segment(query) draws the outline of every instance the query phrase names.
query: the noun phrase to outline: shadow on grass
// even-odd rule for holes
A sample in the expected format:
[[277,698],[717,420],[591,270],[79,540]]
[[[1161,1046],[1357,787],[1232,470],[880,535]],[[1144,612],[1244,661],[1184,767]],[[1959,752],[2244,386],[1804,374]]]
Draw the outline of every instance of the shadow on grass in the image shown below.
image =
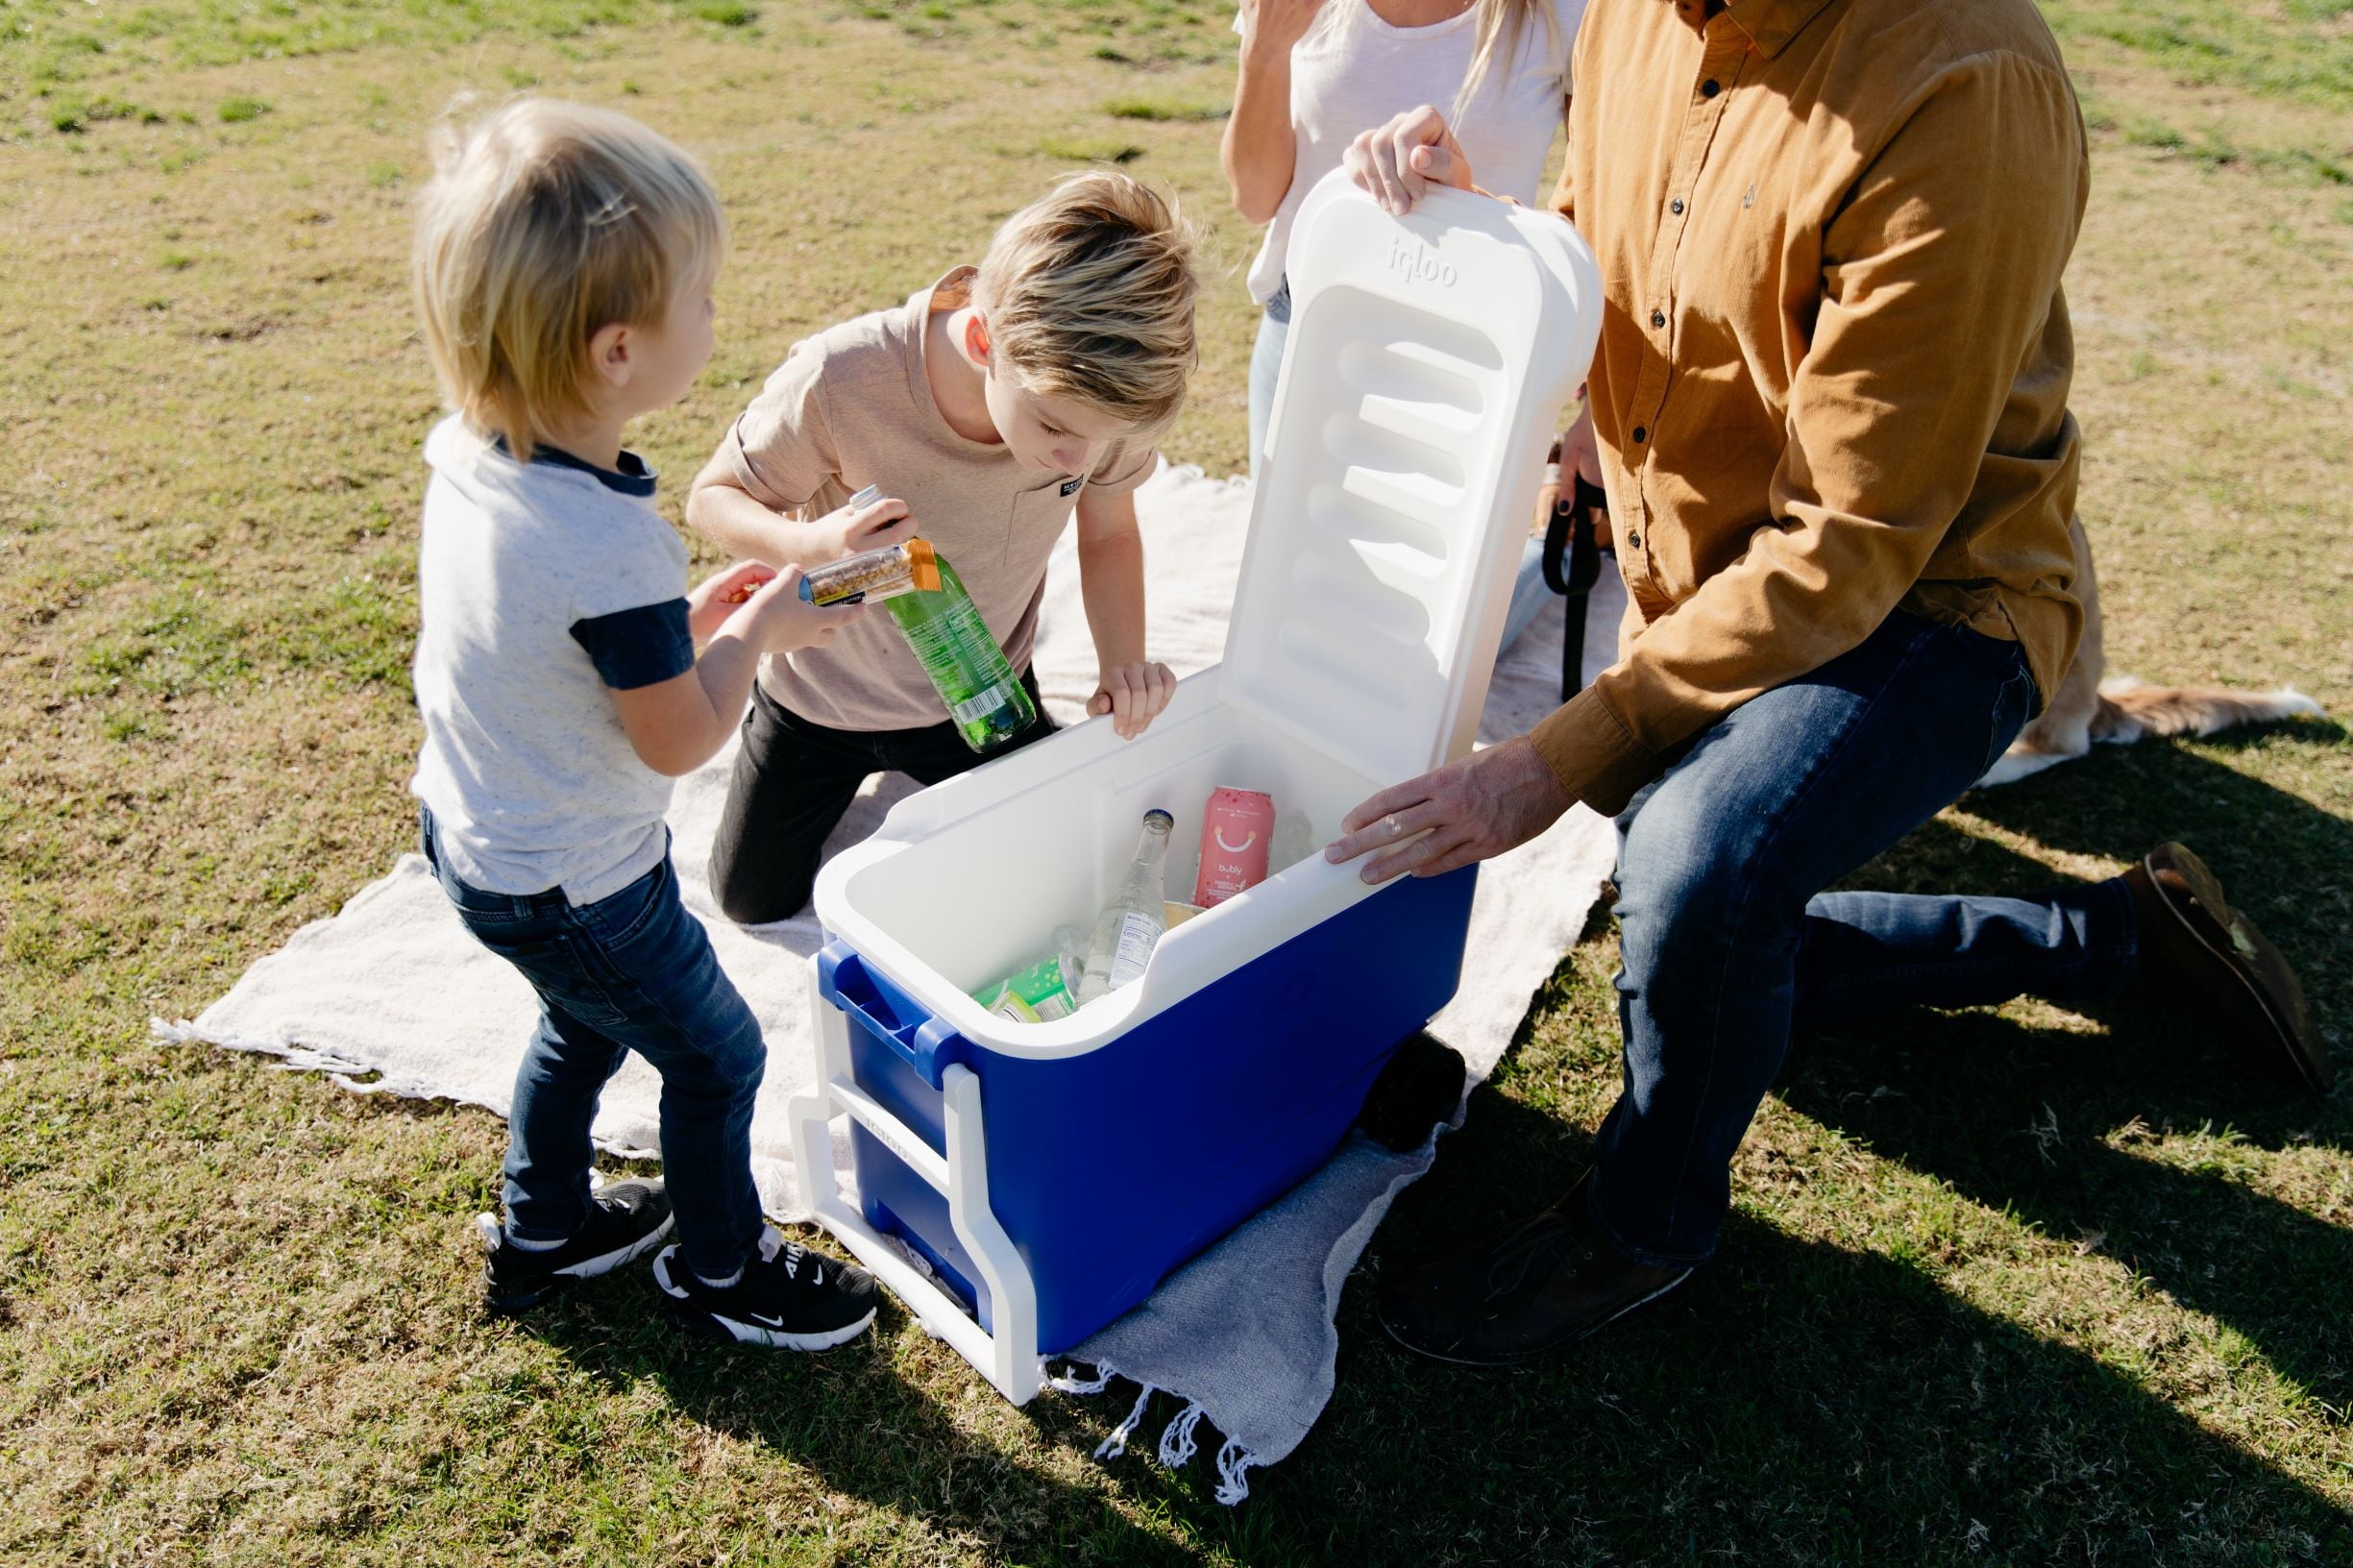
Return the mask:
[[[548,1338],[617,1384],[653,1378],[685,1416],[792,1457],[836,1489],[974,1541],[989,1560],[1015,1563],[2156,1562],[2253,1564],[2353,1561],[2353,1525],[2334,1502],[2088,1356],[1959,1299],[1901,1260],[1806,1241],[1739,1213],[1718,1261],[1667,1299],[1550,1365],[1490,1373],[1422,1363],[1385,1346],[1362,1274],[1343,1296],[1338,1389],[1323,1420],[1290,1460],[1251,1476],[1254,1497],[1237,1510],[1214,1506],[1202,1460],[1172,1476],[1147,1459],[1166,1400],[1103,1487],[1057,1476],[947,1414],[940,1391],[909,1383],[881,1340],[817,1360],[710,1349],[620,1327],[642,1303],[573,1308],[548,1324]],[[1781,1094],[1796,1109],[2062,1238],[2092,1238],[2179,1302],[2235,1330],[2279,1372],[2340,1409],[2353,1400],[2342,1281],[2353,1276],[2353,1237],[2209,1169],[2181,1169],[2137,1154],[2132,1125],[2231,1124],[2267,1148],[2301,1139],[2353,1147],[2341,1101],[2314,1102],[2169,1020],[2118,1012],[2102,1035],[1977,1014],[1918,1017],[1800,1042]],[[1966,803],[1969,811],[2062,848],[2124,858],[2168,836],[2199,847],[2308,975],[2325,1028],[2343,1033],[2346,979],[2330,903],[2353,884],[2353,829],[2307,803],[2180,748],[2114,753]],[[1568,1187],[1590,1157],[1590,1134],[1483,1088],[1431,1176],[1400,1198],[1365,1273],[1488,1234]],[[1855,885],[2019,893],[2048,880],[2030,861],[1947,824],[1932,824],[1853,879]],[[1126,1407],[1117,1393],[1092,1403],[1044,1396],[1026,1412],[1039,1445],[1080,1455]],[[950,1384],[993,1401],[976,1376]]]
[[[989,1436],[954,1421],[944,1402],[961,1397],[995,1402],[1000,1397],[974,1373],[951,1372],[946,1383],[923,1387],[894,1363],[893,1345],[906,1326],[906,1312],[891,1301],[869,1335],[836,1352],[808,1356],[693,1340],[661,1322],[649,1282],[633,1279],[598,1283],[533,1325],[533,1332],[618,1390],[651,1380],[681,1416],[737,1440],[759,1445],[806,1469],[823,1485],[976,1546],[989,1563],[1070,1562],[1150,1565],[1194,1563],[1195,1555],[1120,1514],[1108,1492],[1053,1476]],[[916,1543],[860,1539],[848,1514],[838,1556],[811,1556],[812,1543],[776,1542],[787,1561],[935,1561]],[[1096,1440],[1086,1411],[1048,1394],[1025,1409],[1042,1445],[1088,1451]],[[1102,1426],[1125,1411],[1101,1408]],[[1206,1486],[1190,1502],[1206,1505]]]
[[[1373,1273],[1500,1226],[1567,1185],[1591,1156],[1587,1134],[1483,1088],[1432,1176],[1407,1192],[1342,1302],[1338,1391],[1299,1453],[1252,1478],[1253,1498],[1235,1510],[1214,1505],[1203,1459],[1173,1475],[1147,1458],[1168,1401],[1098,1486],[1055,1476],[950,1414],[945,1399],[996,1399],[974,1375],[930,1389],[909,1382],[888,1352],[899,1314],[887,1311],[878,1338],[813,1359],[689,1343],[647,1321],[641,1282],[601,1282],[537,1326],[537,1333],[618,1388],[654,1381],[680,1415],[803,1464],[823,1485],[970,1542],[993,1564],[1235,1563],[1287,1568],[1331,1564],[2128,1562],[2288,1564],[2348,1561],[2353,1529],[2327,1499],[2195,1423],[2110,1368],[1949,1295],[1923,1272],[1890,1258],[1808,1242],[1736,1214],[1720,1259],[1674,1294],[1552,1364],[1484,1372],[1418,1361],[1388,1347],[1372,1313]],[[1040,1444],[1081,1455],[1128,1404],[1118,1392],[1091,1402],[1044,1396],[1026,1412]],[[870,1556],[848,1536],[841,1561],[900,1560],[877,1540]]]
[[[1741,1214],[1728,1226],[1721,1258],[1677,1292],[1550,1365],[1482,1373],[1420,1362],[1386,1349],[1371,1310],[1371,1281],[1356,1281],[1344,1305],[1340,1397],[1305,1449],[1263,1483],[1264,1505],[1288,1516],[1288,1534],[1319,1530],[1339,1560],[1458,1562],[2325,1561],[2353,1549],[2353,1531],[2326,1498],[2198,1426],[2116,1371],[1949,1294],[1922,1271],[1889,1258],[1805,1242]],[[1405,1195],[1380,1240],[1380,1258],[1393,1267],[1500,1223],[1566,1187],[1590,1157],[1588,1138],[1484,1090],[1470,1120],[1430,1179]]]
[[[2279,754],[2345,747],[2344,731],[2334,723],[2306,723],[2238,732],[2191,747],[2170,743],[2097,748],[2092,757],[2015,785],[1964,796],[1964,810],[2058,850],[2131,861],[2166,839],[2187,843],[2217,871],[2235,905],[2251,917],[2298,970],[2316,1019],[2339,1056],[2341,1070],[2353,1067],[2353,821],[2200,752]],[[2282,1094],[2249,1099],[2228,1041],[2215,1041],[2207,1057],[2218,1094],[2185,1082],[2184,1091],[2270,1148],[2284,1133],[2310,1133],[2353,1153],[2353,1122],[2342,1092],[2322,1105]],[[1968,837],[1936,823],[1852,878],[1852,886],[1927,886],[1943,870],[1934,841]],[[1985,870],[1964,870],[1968,890],[2005,893],[2043,886],[2048,873],[1995,845],[1969,840],[1990,853]],[[2176,1046],[2205,1038],[2189,1020],[2135,1019],[2135,1040]]]

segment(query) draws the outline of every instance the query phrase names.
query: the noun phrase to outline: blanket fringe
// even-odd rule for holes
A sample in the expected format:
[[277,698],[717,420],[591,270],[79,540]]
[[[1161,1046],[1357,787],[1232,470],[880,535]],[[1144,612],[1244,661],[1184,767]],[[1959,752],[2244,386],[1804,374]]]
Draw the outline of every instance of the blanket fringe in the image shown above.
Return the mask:
[[1190,1404],[1164,1428],[1159,1444],[1158,1457],[1161,1465],[1170,1470],[1181,1469],[1198,1452],[1195,1432],[1206,1413],[1203,1404],[1195,1402]]
[[1076,1376],[1075,1369],[1080,1363],[1072,1362],[1070,1371],[1059,1375],[1049,1374],[1045,1381],[1045,1386],[1055,1391],[1076,1395],[1093,1395],[1105,1390],[1114,1375],[1098,1365],[1095,1369],[1097,1375],[1090,1380],[1083,1380]]
[[[1157,1446],[1157,1461],[1168,1470],[1180,1470],[1199,1453],[1198,1430],[1209,1413],[1203,1402],[1189,1401],[1164,1427]],[[1215,1458],[1218,1481],[1214,1501],[1229,1507],[1238,1505],[1251,1495],[1245,1473],[1262,1461],[1237,1439],[1225,1439]],[[1140,1383],[1138,1398],[1125,1418],[1095,1449],[1092,1457],[1100,1462],[1121,1458],[1143,1422],[1158,1385]],[[1072,1361],[1064,1373],[1047,1377],[1045,1386],[1059,1392],[1090,1396],[1103,1391],[1118,1374],[1103,1363],[1092,1363],[1093,1378],[1080,1378],[1076,1370],[1082,1363]]]
[[237,1052],[275,1056],[286,1069],[315,1071],[327,1074],[344,1088],[359,1092],[375,1092],[380,1086],[355,1082],[355,1076],[369,1074],[376,1069],[329,1052],[303,1046],[290,1038],[277,1040],[222,1034],[205,1030],[186,1020],[172,1021],[150,1017],[150,1037],[163,1043],[203,1044]]
[[1093,1458],[1099,1461],[1123,1457],[1128,1442],[1142,1422],[1151,1399],[1157,1389],[1151,1384],[1143,1384],[1137,1401],[1127,1417],[1094,1451]]
[[[482,1109],[503,1120],[510,1115],[510,1105],[503,1100],[453,1094],[414,1079],[396,1077],[376,1066],[298,1043],[291,1036],[273,1038],[237,1035],[208,1029],[196,1022],[150,1017],[150,1037],[160,1043],[200,1044],[232,1051],[275,1057],[274,1070],[318,1072],[340,1088],[355,1093],[468,1105]],[[659,1149],[599,1136],[596,1146],[620,1159],[659,1160]]]
[[1228,1439],[1221,1448],[1216,1461],[1220,1483],[1214,1495],[1215,1502],[1233,1507],[1250,1495],[1244,1472],[1261,1461],[1237,1440]]

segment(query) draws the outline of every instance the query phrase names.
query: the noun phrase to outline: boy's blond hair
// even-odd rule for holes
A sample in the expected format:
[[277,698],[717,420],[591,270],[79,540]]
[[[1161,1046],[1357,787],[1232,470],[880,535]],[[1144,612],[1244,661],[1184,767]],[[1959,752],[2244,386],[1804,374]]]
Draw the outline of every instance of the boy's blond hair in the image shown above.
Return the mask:
[[1199,287],[1191,232],[1166,201],[1125,173],[1099,171],[1066,177],[1049,195],[1017,212],[999,230],[979,269],[972,299],[985,315],[992,347],[1027,389],[1038,396],[1073,399],[1151,431],[1175,419],[1197,357],[1193,306]]
[[427,344],[447,404],[476,428],[504,437],[514,457],[526,461],[551,420],[587,413],[594,380],[589,339],[604,326],[659,327],[680,289],[715,271],[726,245],[726,224],[713,188],[692,159],[668,140],[625,115],[577,104],[527,97],[512,100],[461,126],[462,99],[431,138],[435,173],[420,197],[411,281]]

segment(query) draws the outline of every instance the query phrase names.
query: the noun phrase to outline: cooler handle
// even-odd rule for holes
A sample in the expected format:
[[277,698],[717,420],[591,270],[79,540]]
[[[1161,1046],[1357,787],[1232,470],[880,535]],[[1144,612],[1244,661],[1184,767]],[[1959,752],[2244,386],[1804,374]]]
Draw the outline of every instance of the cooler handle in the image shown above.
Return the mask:
[[930,1089],[943,1090],[944,1070],[951,1065],[970,1062],[970,1046],[952,1025],[894,991],[894,998],[905,1003],[907,1011],[921,1014],[921,1022],[896,1026],[884,1007],[883,985],[846,940],[835,939],[816,958],[820,994],[848,1015],[851,1020],[895,1051]]

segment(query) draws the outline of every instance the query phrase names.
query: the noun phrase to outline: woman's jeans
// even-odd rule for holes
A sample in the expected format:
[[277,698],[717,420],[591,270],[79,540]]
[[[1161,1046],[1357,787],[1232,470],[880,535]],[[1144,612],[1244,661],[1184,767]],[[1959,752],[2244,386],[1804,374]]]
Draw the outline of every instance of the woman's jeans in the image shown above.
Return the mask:
[[1693,1265],[1713,1254],[1728,1201],[1730,1160],[1783,1061],[1794,1026],[1831,1023],[1912,1005],[1950,1008],[1999,1003],[2023,993],[2072,1003],[2114,995],[2129,977],[2136,943],[2130,894],[2119,880],[2032,899],[1820,891],[1888,848],[1969,788],[2036,712],[2039,694],[2018,645],[1899,611],[1859,647],[1818,671],[1750,700],[1709,729],[1618,818],[1624,1091],[1601,1128],[1590,1195],[1599,1223],[1624,1252],[1653,1266]]
[[[1264,305],[1251,360],[1248,392],[1249,450],[1253,478],[1261,467],[1289,325],[1290,300],[1287,282]],[[1551,595],[1542,578],[1542,541],[1531,537],[1523,551],[1498,652],[1510,648],[1540,611]]]
[[522,973],[539,996],[541,1015],[518,1070],[512,1099],[504,1193],[508,1233],[525,1241],[568,1239],[586,1219],[590,1199],[591,1128],[601,1089],[633,1049],[661,1074],[660,1140],[665,1181],[685,1262],[699,1278],[723,1279],[742,1267],[758,1244],[764,1222],[749,1162],[749,1128],[767,1049],[757,1022],[716,959],[704,930],[683,908],[670,859],[607,898],[576,907],[559,889],[523,896],[481,892],[457,879],[438,854],[432,816],[423,811],[422,850],[470,934]]

